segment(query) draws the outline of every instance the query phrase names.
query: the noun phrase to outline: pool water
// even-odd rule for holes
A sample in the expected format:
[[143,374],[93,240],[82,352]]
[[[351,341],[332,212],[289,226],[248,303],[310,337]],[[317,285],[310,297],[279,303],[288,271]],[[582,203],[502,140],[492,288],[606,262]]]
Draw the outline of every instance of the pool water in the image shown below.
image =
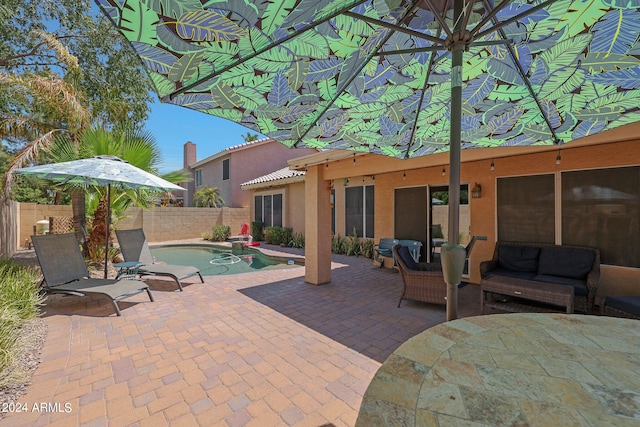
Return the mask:
[[151,248],[151,252],[157,262],[164,262],[168,264],[191,266],[198,268],[203,276],[227,275],[254,272],[267,269],[288,268],[295,267],[295,264],[290,264],[288,259],[278,259],[267,256],[256,250],[246,248],[240,253],[233,254],[231,248],[199,245],[193,245],[185,246],[176,245]]

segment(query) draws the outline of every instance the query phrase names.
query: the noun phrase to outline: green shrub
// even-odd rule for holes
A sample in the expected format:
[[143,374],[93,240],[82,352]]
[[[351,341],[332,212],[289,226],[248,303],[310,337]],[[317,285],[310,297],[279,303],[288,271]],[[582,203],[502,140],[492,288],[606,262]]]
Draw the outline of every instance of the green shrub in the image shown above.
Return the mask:
[[345,238],[343,237],[338,233],[338,234],[332,236],[331,246],[332,248],[332,252],[336,254],[344,254],[345,250]]
[[212,240],[213,234],[209,232],[206,231],[201,233],[201,238],[204,240]]
[[291,244],[292,247],[297,248],[304,248],[305,246],[305,239],[303,234],[298,232],[292,235]]
[[255,221],[251,223],[251,234],[254,240],[258,241],[262,241],[264,237],[263,238],[264,230],[264,224],[259,221]]
[[218,242],[225,241],[230,237],[231,233],[231,231],[230,226],[220,225],[213,227],[213,231],[212,240]]
[[10,260],[0,260],[0,372],[2,372],[16,356],[16,345],[20,336],[20,330],[24,324],[39,316],[39,307],[43,304],[44,299],[37,284],[39,274],[33,269],[19,265]]
[[373,259],[374,255],[375,241],[372,239],[365,239],[361,241],[361,254],[367,258]]
[[287,245],[291,242],[293,234],[292,228],[285,228],[276,226],[274,227],[265,227],[265,239],[267,243],[277,245],[283,244]]

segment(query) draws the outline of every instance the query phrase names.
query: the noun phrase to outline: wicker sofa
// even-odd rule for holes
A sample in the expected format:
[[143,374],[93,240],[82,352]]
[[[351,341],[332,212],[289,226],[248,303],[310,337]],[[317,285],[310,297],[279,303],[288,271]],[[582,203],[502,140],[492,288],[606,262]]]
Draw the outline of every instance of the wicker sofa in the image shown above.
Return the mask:
[[398,304],[399,308],[403,299],[419,301],[438,304],[446,304],[446,300],[447,286],[444,280],[443,274],[439,263],[416,263],[411,254],[408,247],[404,246],[396,245],[392,249],[396,264],[403,280],[403,291]]
[[492,275],[526,280],[535,283],[550,283],[574,287],[575,310],[587,313],[592,312],[600,274],[600,257],[599,250],[595,248],[537,243],[507,242],[497,242],[492,259],[480,263],[480,272],[483,281],[490,280]]

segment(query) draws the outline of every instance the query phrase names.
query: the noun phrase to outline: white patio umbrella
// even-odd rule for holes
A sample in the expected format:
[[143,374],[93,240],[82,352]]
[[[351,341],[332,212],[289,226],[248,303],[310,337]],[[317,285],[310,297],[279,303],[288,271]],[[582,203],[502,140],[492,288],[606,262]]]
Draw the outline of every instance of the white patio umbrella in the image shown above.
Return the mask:
[[[128,189],[160,191],[186,190],[181,187],[134,166],[115,156],[104,155],[73,161],[41,165],[18,169],[16,173],[64,183],[83,185],[107,186],[107,200],[110,201],[111,187],[113,185],[123,189]],[[107,278],[107,267],[109,243],[109,232],[111,217],[110,203],[107,203],[107,213],[105,243],[105,258],[104,277]]]

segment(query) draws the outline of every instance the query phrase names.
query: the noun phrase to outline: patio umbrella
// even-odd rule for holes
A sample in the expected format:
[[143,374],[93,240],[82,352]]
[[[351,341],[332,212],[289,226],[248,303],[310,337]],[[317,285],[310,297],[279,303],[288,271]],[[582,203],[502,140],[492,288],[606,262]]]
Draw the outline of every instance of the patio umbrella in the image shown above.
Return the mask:
[[260,1],[239,0],[195,1],[94,0],[133,46],[153,81],[160,100],[232,120],[288,146],[354,150],[405,158],[450,150],[450,196],[449,229],[450,243],[457,244],[459,203],[459,165],[461,148],[559,144],[640,120],[640,46],[637,35],[640,30],[639,0],[282,0]]
[[158,191],[184,190],[183,188],[134,166],[115,156],[106,155],[72,161],[21,168],[16,170],[17,174],[28,175],[63,183],[107,187],[107,212],[105,242],[105,258],[104,277],[107,278],[107,267],[109,243],[109,231],[111,218],[110,199],[112,185],[125,189],[132,189]]

